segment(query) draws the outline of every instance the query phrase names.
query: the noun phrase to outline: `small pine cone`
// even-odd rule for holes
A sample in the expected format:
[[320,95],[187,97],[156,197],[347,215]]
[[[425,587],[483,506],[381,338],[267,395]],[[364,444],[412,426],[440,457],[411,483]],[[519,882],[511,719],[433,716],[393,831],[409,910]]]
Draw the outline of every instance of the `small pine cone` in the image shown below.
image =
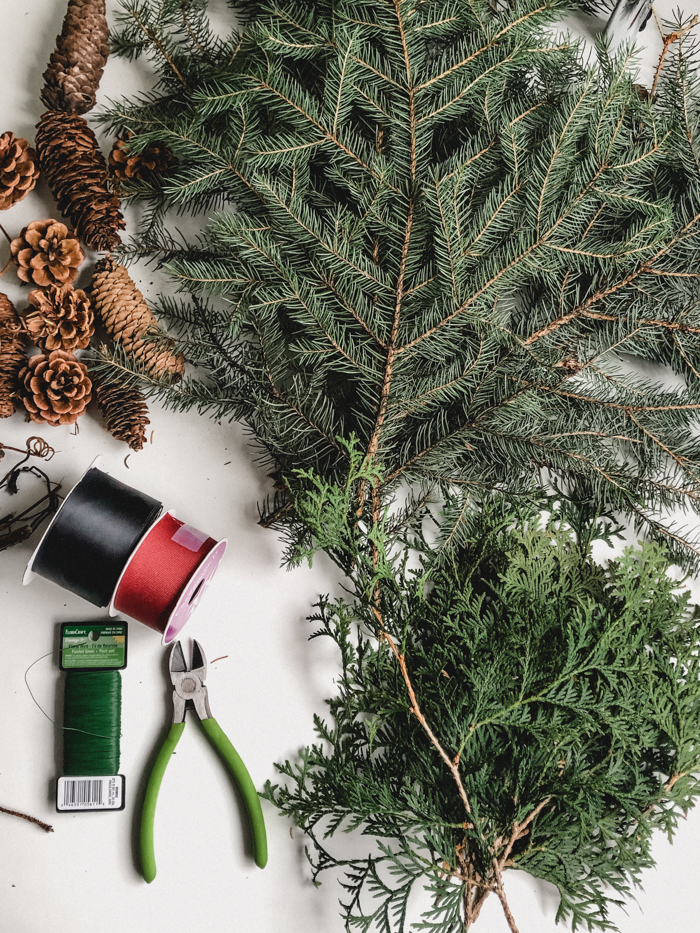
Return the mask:
[[89,301],[85,292],[70,285],[58,287],[52,284],[46,291],[35,289],[28,294],[28,301],[35,310],[25,316],[24,325],[27,333],[32,341],[46,353],[60,348],[70,352],[87,347],[94,332],[94,315]]
[[43,287],[53,284],[60,285],[73,283],[78,274],[78,269],[86,257],[78,241],[73,237],[65,225],[54,219],[48,219],[41,221],[34,221],[27,225],[10,244],[11,257],[18,267],[17,274],[22,281]]
[[5,210],[21,200],[35,187],[39,174],[39,168],[35,150],[29,146],[27,140],[17,137],[11,132],[5,132],[0,137],[0,210]]
[[41,94],[42,101],[50,109],[79,114],[87,113],[95,104],[96,93],[108,55],[108,29],[105,12],[105,0],[69,0],[61,34],[56,38],[57,45],[44,76],[45,84]]
[[123,441],[134,451],[142,450],[145,441],[146,427],[149,423],[148,410],[145,398],[138,387],[126,385],[116,382],[106,382],[92,374],[98,406],[106,428],[117,440]]
[[86,365],[77,360],[73,354],[62,350],[54,350],[49,355],[41,354],[29,358],[19,375],[20,393],[31,420],[37,423],[54,425],[74,423],[84,411],[91,398],[92,385]]
[[26,361],[24,349],[25,339],[21,321],[14,307],[6,295],[0,293],[0,418],[10,417],[15,410],[13,400],[17,393],[19,373]]
[[184,371],[184,358],[174,351],[174,341],[165,334],[124,266],[118,264],[109,256],[97,263],[92,281],[91,294],[92,305],[109,336],[118,341],[125,352],[129,354],[149,372],[160,378],[169,378],[174,381],[180,378]]
[[41,168],[62,213],[70,219],[78,236],[88,247],[100,251],[114,248],[120,244],[119,232],[126,226],[119,209],[119,199],[110,190],[106,163],[93,132],[81,116],[48,110],[41,118],[37,128],[36,142]]
[[173,167],[175,160],[173,153],[164,145],[157,143],[150,143],[142,153],[131,152],[128,147],[129,139],[119,138],[115,142],[109,156],[109,167],[111,177],[120,183],[126,183],[147,180],[155,175],[165,175]]

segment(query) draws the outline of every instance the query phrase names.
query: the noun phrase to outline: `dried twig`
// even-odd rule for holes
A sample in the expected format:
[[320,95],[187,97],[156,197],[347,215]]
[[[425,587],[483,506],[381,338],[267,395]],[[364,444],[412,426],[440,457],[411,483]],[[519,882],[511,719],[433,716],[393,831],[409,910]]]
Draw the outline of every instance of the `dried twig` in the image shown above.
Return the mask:
[[0,806],[0,812],[10,815],[15,816],[35,824],[48,833],[54,831],[52,826],[32,816]]
[[46,492],[30,506],[19,513],[11,512],[0,518],[0,551],[26,540],[39,526],[47,518],[56,512],[60,503],[59,491],[60,484],[52,482],[46,473],[37,467],[25,465],[31,456],[50,461],[55,451],[46,441],[34,435],[28,439],[24,450],[0,443],[0,460],[4,455],[4,450],[13,450],[24,454],[23,458],[8,471],[0,480],[0,490],[4,489],[11,495],[18,493],[18,481],[21,474],[31,474],[44,482]]
[[653,100],[664,63],[664,60],[671,46],[678,41],[688,32],[698,24],[698,16],[696,15],[687,25],[678,30],[667,35],[662,34],[663,42],[663,47],[653,81],[650,96]]

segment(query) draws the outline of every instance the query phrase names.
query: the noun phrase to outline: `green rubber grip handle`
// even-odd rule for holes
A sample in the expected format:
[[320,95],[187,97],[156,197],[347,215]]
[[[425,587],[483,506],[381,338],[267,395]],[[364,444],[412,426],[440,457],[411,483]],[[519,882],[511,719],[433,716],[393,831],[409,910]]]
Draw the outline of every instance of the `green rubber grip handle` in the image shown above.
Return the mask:
[[267,839],[264,819],[259,798],[251,778],[241,758],[214,718],[209,718],[200,721],[202,726],[209,739],[226,763],[237,782],[244,800],[250,823],[253,840],[255,861],[259,868],[264,868],[267,862]]
[[168,763],[185,727],[185,723],[173,723],[163,744],[160,749],[149,778],[144,801],[141,820],[140,837],[141,867],[144,879],[147,883],[151,883],[156,875],[156,868],[154,848],[154,824],[156,805],[160,787]]

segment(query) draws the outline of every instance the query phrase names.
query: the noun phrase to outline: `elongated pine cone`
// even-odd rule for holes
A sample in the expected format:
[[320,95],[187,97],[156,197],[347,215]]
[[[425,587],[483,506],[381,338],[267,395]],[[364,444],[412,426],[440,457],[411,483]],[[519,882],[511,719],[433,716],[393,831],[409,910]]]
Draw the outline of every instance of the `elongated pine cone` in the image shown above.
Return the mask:
[[112,178],[121,183],[125,183],[146,180],[155,175],[164,175],[173,167],[175,160],[173,153],[164,145],[157,143],[151,143],[140,153],[130,152],[128,139],[120,138],[115,141],[109,156],[109,167]]
[[134,451],[142,450],[145,441],[146,426],[150,424],[145,397],[137,387],[115,382],[106,382],[93,373],[92,377],[98,406],[106,428],[116,439],[124,442]]
[[120,211],[119,198],[111,192],[106,163],[94,133],[81,116],[48,110],[42,116],[38,125],[36,143],[41,168],[62,213],[70,219],[78,236],[89,247],[99,251],[115,248],[120,242],[119,232],[126,226]]
[[0,137],[0,210],[7,209],[24,198],[36,185],[39,175],[39,169],[36,152],[25,139],[17,137],[11,132],[5,132]]
[[20,236],[12,240],[10,246],[11,257],[18,267],[17,274],[22,281],[43,287],[53,284],[61,285],[72,283],[77,276],[79,267],[85,259],[85,255],[78,241],[64,224],[54,219],[30,222],[21,232]]
[[51,285],[46,291],[35,289],[28,294],[28,302],[35,309],[25,316],[24,325],[27,333],[32,341],[46,353],[59,348],[70,351],[87,348],[94,331],[94,315],[88,298],[85,292],[70,285],[60,286]]
[[45,85],[41,94],[42,101],[50,109],[79,114],[87,113],[95,104],[96,93],[108,56],[108,29],[105,12],[105,0],[69,0],[61,34],[57,37],[56,46],[44,75]]
[[54,350],[49,355],[41,354],[29,358],[19,375],[21,397],[32,421],[52,425],[73,424],[84,411],[92,396],[92,385],[86,365],[77,360],[72,353],[61,350]]
[[179,379],[184,371],[184,357],[174,351],[174,341],[165,334],[134,283],[125,267],[117,263],[109,256],[97,262],[91,288],[91,299],[94,310],[110,337],[119,343],[123,350],[150,373],[160,378]]
[[25,338],[21,321],[13,305],[7,296],[0,293],[0,418],[10,417],[15,411],[13,400],[17,393],[19,373],[26,361],[24,349],[25,345]]

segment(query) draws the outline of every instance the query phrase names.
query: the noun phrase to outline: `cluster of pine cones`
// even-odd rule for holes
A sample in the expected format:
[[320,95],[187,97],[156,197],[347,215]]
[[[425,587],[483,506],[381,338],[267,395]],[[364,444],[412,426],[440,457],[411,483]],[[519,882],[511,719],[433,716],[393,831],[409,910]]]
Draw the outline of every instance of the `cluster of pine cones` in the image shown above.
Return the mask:
[[[43,102],[48,108],[38,123],[35,148],[9,131],[0,136],[0,211],[12,207],[34,189],[41,170],[62,212],[74,228],[52,218],[29,223],[9,245],[19,280],[33,286],[22,318],[5,295],[0,294],[0,417],[11,416],[18,398],[33,422],[55,425],[75,423],[94,395],[108,430],[135,450],[142,449],[148,420],[145,399],[136,385],[103,379],[74,354],[88,347],[95,331],[95,316],[110,338],[146,372],[158,378],[180,379],[185,362],[158,324],[125,268],[108,256],[97,263],[89,293],[73,286],[85,257],[81,243],[100,252],[117,248],[124,225],[117,196],[122,185],[146,180],[171,169],[175,159],[165,148],[153,145],[139,153],[130,151],[129,139],[117,139],[106,163],[94,134],[81,115],[94,107],[97,88],[109,52],[104,0],[69,0],[63,29],[44,75]],[[40,353],[27,358],[24,347],[29,339]]]

